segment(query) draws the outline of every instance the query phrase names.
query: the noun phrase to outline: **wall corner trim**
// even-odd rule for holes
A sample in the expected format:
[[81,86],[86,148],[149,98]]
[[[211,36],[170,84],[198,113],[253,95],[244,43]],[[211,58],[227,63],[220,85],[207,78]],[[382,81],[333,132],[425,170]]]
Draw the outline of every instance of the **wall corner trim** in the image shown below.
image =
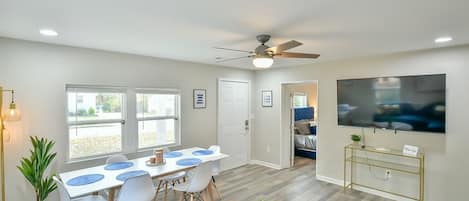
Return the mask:
[[[354,189],[360,191],[371,194],[379,196],[385,198],[398,201],[411,201],[413,200],[409,199],[394,195],[387,193],[382,192],[367,188],[359,186],[355,186]],[[333,178],[320,175],[316,175],[316,178],[317,180],[333,184],[338,185],[342,187],[343,185],[343,180]]]
[[282,169],[280,165],[278,164],[271,163],[259,160],[252,160],[248,163],[251,164],[259,165],[274,169],[278,170]]

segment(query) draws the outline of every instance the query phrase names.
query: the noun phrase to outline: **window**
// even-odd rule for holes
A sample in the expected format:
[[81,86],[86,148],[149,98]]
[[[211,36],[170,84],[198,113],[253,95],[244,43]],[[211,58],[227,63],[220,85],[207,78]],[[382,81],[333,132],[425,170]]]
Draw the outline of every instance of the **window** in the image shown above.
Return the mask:
[[79,87],[67,86],[67,99],[68,105],[67,109],[69,143],[69,159],[73,160],[76,159],[94,157],[122,151],[122,143],[125,120],[125,89],[105,88],[99,88]]
[[[109,156],[116,153],[131,153],[152,148],[173,145],[178,145],[180,142],[180,95],[178,90],[151,89],[143,89],[127,90],[127,88],[104,87],[94,86],[85,86],[79,85],[75,86],[67,85],[66,91],[67,97],[67,116],[69,141],[68,152],[68,159],[72,161]],[[128,111],[126,105],[136,105]],[[127,104],[127,97],[136,97],[128,99]],[[125,121],[129,120],[130,124]]]
[[307,95],[304,93],[295,92],[293,98],[293,105],[295,108],[302,107],[306,107],[308,106],[307,99]]
[[136,96],[138,129],[138,148],[141,149],[175,144],[179,143],[180,132],[179,127],[179,95],[177,91],[167,91],[163,90],[159,91],[151,90],[138,90]]

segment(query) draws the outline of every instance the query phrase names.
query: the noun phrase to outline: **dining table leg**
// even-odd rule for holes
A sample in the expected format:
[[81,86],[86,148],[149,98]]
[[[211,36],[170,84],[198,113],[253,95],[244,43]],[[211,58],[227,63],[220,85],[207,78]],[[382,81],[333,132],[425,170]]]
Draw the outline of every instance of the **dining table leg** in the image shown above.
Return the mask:
[[112,188],[109,190],[108,201],[114,201],[116,188]]
[[202,197],[202,200],[204,201],[208,201],[207,196],[207,190],[203,190],[201,193]]
[[161,186],[163,182],[163,180],[160,180],[156,190],[155,197],[157,199],[159,191],[161,190]]
[[185,200],[185,192],[181,192],[180,196],[179,201],[181,201]]
[[165,190],[164,195],[164,201],[167,201],[168,187],[168,183],[170,182],[166,181],[164,187],[164,192]]

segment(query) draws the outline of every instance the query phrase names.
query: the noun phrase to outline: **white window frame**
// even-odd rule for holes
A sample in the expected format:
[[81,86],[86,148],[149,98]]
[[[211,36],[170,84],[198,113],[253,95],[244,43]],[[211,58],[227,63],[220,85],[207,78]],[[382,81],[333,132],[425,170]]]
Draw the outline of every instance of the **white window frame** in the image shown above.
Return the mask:
[[294,105],[295,108],[306,107],[308,107],[308,98],[307,93],[303,92],[294,92],[293,97],[294,99],[296,95],[297,96],[305,96],[305,105],[303,106],[296,106]]
[[[115,154],[124,153],[126,149],[125,145],[127,137],[126,138],[127,132],[127,120],[128,116],[127,111],[127,89],[124,87],[98,86],[88,85],[66,85],[65,95],[66,97],[66,107],[65,109],[66,113],[67,133],[67,137],[66,156],[67,162],[76,162],[102,158]],[[121,151],[117,152],[113,152],[82,157],[72,158],[70,156],[70,135],[69,131],[71,126],[87,125],[98,124],[105,124],[107,123],[121,123]],[[69,121],[68,110],[68,92],[85,93],[122,93],[122,101],[121,105],[122,109],[122,119],[97,120],[74,122],[74,123]]]
[[[181,95],[180,90],[176,89],[154,88],[137,88],[134,95],[136,99],[139,94],[152,94],[150,95],[167,94],[176,95],[175,106],[175,116],[167,116],[145,117],[137,117],[138,113],[135,113],[137,131],[136,138],[137,138],[136,143],[137,151],[140,152],[151,150],[157,148],[166,147],[177,146],[181,145],[181,112],[180,114],[181,108]],[[173,143],[140,148],[138,142],[139,141],[138,124],[140,121],[159,120],[165,120],[168,119],[175,119],[175,142]],[[138,111],[138,105],[136,100],[135,103],[135,111]]]

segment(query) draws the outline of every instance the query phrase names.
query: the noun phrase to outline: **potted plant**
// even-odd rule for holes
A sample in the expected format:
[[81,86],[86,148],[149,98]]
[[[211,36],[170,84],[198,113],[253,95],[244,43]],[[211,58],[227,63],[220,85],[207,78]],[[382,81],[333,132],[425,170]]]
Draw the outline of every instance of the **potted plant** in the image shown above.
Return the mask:
[[358,145],[358,144],[361,140],[361,136],[356,134],[352,134],[351,137],[352,142],[353,140],[353,144]]
[[55,142],[44,138],[30,137],[31,142],[34,147],[30,150],[30,154],[29,158],[24,157],[20,160],[21,165],[17,166],[18,169],[31,184],[34,188],[36,197],[36,201],[43,201],[47,198],[50,193],[54,191],[57,187],[52,178],[53,175],[48,176],[44,175],[46,170],[56,156],[56,153],[52,153],[51,151],[55,143]]

